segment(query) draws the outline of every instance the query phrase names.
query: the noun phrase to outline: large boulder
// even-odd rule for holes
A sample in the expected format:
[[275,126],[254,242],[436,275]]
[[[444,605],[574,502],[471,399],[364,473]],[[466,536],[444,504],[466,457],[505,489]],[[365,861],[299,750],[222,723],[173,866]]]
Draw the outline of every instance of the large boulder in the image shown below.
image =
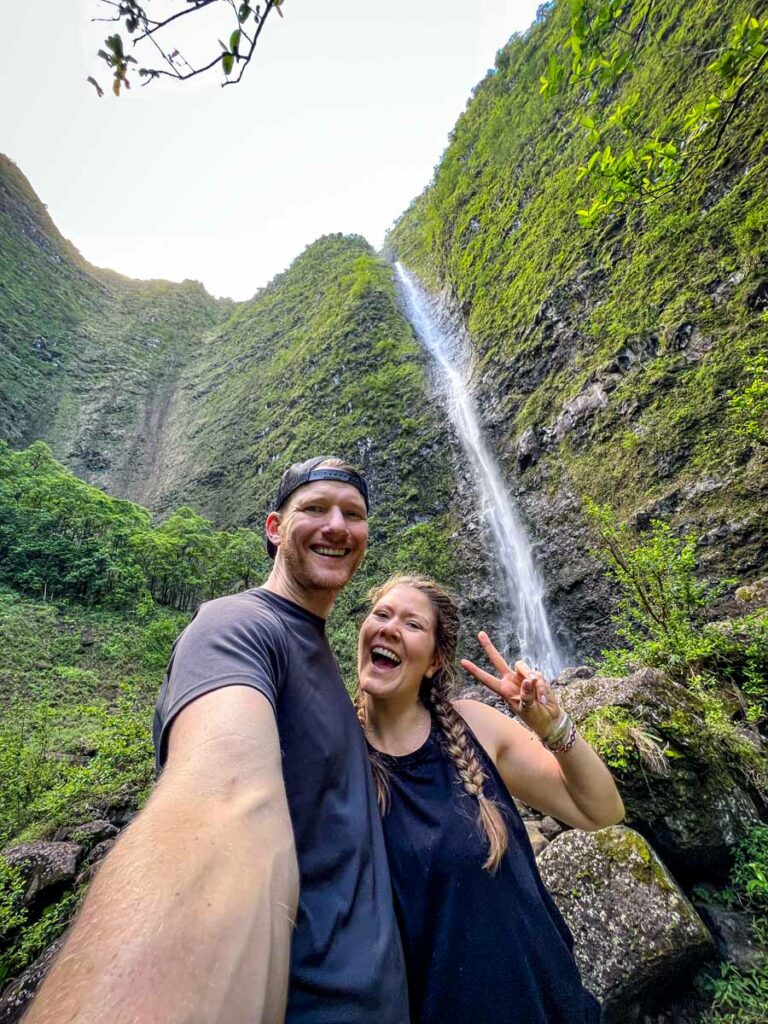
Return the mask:
[[19,869],[26,883],[26,888],[23,901],[26,906],[39,905],[52,901],[66,885],[74,881],[84,851],[81,845],[71,842],[37,841],[17,845],[3,851],[2,855],[8,864]]
[[643,999],[661,984],[668,985],[700,963],[712,950],[712,938],[692,906],[644,838],[636,832],[618,825],[594,833],[571,830],[556,837],[539,856],[538,863],[542,878],[575,937],[575,954],[586,987],[604,1003],[605,1022],[629,1023],[642,1005]]
[[[587,740],[599,751],[616,777],[627,811],[627,823],[648,837],[664,859],[677,873],[689,877],[726,868],[735,842],[750,824],[758,820],[757,810],[741,776],[736,770],[737,758],[724,737],[708,727],[700,700],[684,687],[654,669],[643,669],[626,678],[573,678],[558,689],[559,696]],[[738,736],[739,750],[758,758],[760,741],[745,734]]]

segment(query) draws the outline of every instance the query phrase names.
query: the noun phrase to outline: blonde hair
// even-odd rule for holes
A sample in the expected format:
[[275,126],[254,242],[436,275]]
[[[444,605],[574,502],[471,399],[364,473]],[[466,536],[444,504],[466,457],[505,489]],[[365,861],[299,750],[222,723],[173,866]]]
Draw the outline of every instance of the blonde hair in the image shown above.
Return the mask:
[[[439,659],[439,667],[433,676],[422,680],[419,698],[425,706],[431,704],[449,756],[465,792],[478,802],[478,825],[488,841],[489,851],[483,867],[492,873],[496,871],[508,846],[508,831],[501,810],[495,801],[485,794],[486,776],[466,724],[453,705],[451,695],[459,680],[455,659],[459,627],[459,615],[456,599],[432,579],[417,575],[395,575],[368,594],[372,606],[395,586],[411,587],[426,595],[435,613],[435,651]],[[368,747],[380,813],[384,816],[389,809],[390,799],[387,771],[381,757]],[[358,689],[355,702],[358,718],[365,731],[367,721],[367,706],[364,692]]]

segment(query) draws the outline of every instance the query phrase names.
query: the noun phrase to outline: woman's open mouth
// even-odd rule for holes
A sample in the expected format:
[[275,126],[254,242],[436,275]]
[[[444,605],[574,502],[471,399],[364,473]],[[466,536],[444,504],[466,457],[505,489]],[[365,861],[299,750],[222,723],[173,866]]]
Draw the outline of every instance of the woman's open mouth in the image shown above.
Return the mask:
[[390,670],[399,666],[401,662],[400,658],[393,650],[381,645],[377,645],[371,648],[370,660],[375,667],[385,670]]

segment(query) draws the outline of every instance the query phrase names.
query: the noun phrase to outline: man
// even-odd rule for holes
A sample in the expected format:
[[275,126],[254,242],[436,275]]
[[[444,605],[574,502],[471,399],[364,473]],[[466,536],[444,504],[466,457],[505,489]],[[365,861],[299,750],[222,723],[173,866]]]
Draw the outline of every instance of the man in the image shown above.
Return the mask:
[[357,569],[366,549],[368,496],[364,478],[339,460],[322,457],[291,466],[282,477],[275,506],[266,521],[267,546],[275,564],[264,587],[206,603],[176,643],[156,712],[155,735],[159,765],[166,765],[152,798],[104,863],[61,955],[26,1018],[26,1024],[129,1024],[251,1024],[286,1021],[296,1024],[407,1024],[404,970],[393,914],[380,822],[362,734],[324,634],[325,620],[337,595]]

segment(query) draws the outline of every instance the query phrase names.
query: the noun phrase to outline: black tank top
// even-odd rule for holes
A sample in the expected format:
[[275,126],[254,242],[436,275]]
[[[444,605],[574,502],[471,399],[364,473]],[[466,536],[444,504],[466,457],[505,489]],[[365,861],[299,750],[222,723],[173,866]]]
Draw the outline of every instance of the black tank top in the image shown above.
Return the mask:
[[485,792],[501,806],[509,829],[509,847],[495,876],[482,868],[489,847],[477,824],[477,803],[464,792],[434,720],[429,737],[418,750],[402,757],[380,755],[390,775],[391,806],[383,821],[396,909],[404,947],[412,1024],[593,1024],[600,1020],[599,1004],[583,987],[572,952],[573,937],[541,880],[523,822],[494,764],[470,732],[486,775]]

